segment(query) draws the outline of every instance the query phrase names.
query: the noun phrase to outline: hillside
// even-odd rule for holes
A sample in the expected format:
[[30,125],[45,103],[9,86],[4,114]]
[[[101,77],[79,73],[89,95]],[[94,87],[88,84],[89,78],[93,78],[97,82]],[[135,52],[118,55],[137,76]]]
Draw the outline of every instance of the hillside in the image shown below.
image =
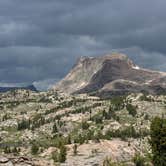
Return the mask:
[[[110,166],[112,162],[119,166],[134,166],[133,159],[137,154],[141,155],[146,163],[148,163],[152,160],[148,157],[150,155],[151,149],[148,141],[149,137],[151,120],[156,116],[162,117],[166,115],[165,107],[166,109],[166,96],[148,96],[141,94],[132,94],[122,97],[115,97],[111,99],[104,100],[99,98],[86,95],[69,95],[52,91],[48,92],[34,92],[26,90],[16,90],[0,94],[0,112],[0,166],[19,166],[21,165],[28,166],[32,165],[37,166],[54,166],[58,165],[65,166]],[[110,165],[106,164],[103,163],[110,163]]]

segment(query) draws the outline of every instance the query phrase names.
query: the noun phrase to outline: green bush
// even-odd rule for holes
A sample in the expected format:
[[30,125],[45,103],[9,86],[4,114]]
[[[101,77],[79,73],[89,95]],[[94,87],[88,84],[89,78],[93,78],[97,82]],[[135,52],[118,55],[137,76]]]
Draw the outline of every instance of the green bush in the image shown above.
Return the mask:
[[136,108],[136,107],[131,104],[127,104],[126,107],[126,108],[128,112],[128,113],[134,117],[135,117],[137,113]]
[[143,157],[139,154],[135,154],[134,158],[133,156],[133,161],[135,164],[135,166],[145,166],[145,158]]
[[19,122],[18,123],[17,129],[19,130],[23,130],[31,128],[30,127],[31,121],[29,120],[23,119]]
[[103,120],[103,115],[99,113],[95,115],[90,119],[93,121],[97,124],[102,124]]
[[108,112],[107,113],[104,109],[103,113],[103,117],[107,120],[112,119],[110,118],[116,119],[117,115],[116,117],[115,109],[114,111],[110,105]]
[[62,163],[66,161],[66,157],[67,153],[66,148],[64,145],[61,145],[59,152],[58,151],[54,151],[52,154],[52,159],[55,161],[53,162],[58,162]]
[[62,163],[66,161],[66,158],[67,152],[66,148],[63,144],[60,148],[59,161],[60,162]]
[[53,134],[58,132],[57,124],[55,123],[54,123],[52,131]]
[[81,125],[83,130],[87,130],[89,128],[89,124],[85,121],[83,121]]
[[54,161],[55,162],[59,162],[59,153],[57,151],[53,151],[55,152],[52,152],[52,158]]
[[31,147],[31,153],[32,155],[36,155],[37,154],[39,150],[39,146],[35,143],[33,143]]
[[33,129],[38,128],[43,125],[44,125],[46,121],[45,120],[44,116],[40,115],[42,114],[37,114],[33,117],[32,122],[32,127],[31,128]]
[[128,166],[123,163],[121,163],[113,162],[112,159],[107,157],[103,162],[103,166]]
[[124,102],[125,98],[126,97],[115,97],[111,99],[111,106],[113,110],[117,110],[118,111],[124,108],[125,104]]

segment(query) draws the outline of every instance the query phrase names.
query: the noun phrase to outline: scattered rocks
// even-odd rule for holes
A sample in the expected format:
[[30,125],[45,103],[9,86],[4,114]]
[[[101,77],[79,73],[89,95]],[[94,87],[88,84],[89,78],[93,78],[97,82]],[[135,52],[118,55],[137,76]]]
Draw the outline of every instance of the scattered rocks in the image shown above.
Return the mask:
[[0,157],[0,166],[53,166],[55,165],[51,162],[41,159],[37,159],[29,158],[24,156],[20,157],[13,157],[10,156],[6,157]]
[[6,163],[10,160],[8,158],[4,157],[0,157],[0,163]]

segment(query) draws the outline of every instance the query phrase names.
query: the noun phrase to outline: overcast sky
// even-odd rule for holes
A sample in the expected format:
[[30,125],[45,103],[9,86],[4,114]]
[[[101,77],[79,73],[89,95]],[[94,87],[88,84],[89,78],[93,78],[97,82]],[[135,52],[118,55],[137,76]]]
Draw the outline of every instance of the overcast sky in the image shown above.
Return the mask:
[[138,65],[152,69],[166,71],[166,0],[0,0],[0,79],[1,77],[0,86],[16,84],[29,84],[33,83],[42,89],[47,87],[51,84],[62,78],[72,66],[77,58],[81,56],[95,56],[100,55],[114,51],[125,53]]

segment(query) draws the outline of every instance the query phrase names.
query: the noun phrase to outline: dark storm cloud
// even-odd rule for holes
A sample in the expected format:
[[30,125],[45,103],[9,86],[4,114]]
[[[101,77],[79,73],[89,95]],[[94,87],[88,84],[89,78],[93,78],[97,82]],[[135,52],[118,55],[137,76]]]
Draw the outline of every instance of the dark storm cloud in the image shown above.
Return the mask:
[[[1,83],[30,83],[34,82],[38,85],[44,87],[55,80],[62,78],[72,66],[74,62],[79,56],[86,55],[100,55],[114,50],[126,53],[137,63],[142,66],[154,69],[166,71],[166,49],[165,45],[166,41],[166,23],[165,19],[166,13],[166,0],[160,0],[94,0],[12,0],[2,0],[0,3],[0,71]],[[41,85],[43,81],[44,86]]]

